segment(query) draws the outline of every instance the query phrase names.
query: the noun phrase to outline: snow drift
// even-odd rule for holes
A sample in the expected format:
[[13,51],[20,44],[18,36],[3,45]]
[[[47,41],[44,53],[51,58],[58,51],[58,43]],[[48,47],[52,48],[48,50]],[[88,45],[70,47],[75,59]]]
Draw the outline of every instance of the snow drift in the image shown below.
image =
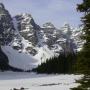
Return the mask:
[[15,50],[9,46],[3,46],[1,47],[3,52],[8,56],[9,61],[9,65],[10,65],[17,68],[25,70],[30,70],[35,67],[36,67],[37,60],[35,60],[29,53],[29,55],[24,53],[20,53],[16,50]]

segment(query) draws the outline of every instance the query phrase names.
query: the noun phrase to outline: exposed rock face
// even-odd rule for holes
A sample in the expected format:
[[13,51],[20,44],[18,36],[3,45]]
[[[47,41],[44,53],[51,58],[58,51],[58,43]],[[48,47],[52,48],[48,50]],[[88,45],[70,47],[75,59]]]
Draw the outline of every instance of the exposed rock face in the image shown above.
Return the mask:
[[12,19],[8,11],[5,9],[3,4],[1,2],[0,5],[0,45],[5,45],[11,42],[9,41],[12,41],[14,32],[14,27],[12,21]]
[[20,35],[26,39],[26,40],[31,41],[32,41],[32,45],[35,46],[38,40],[37,39],[36,33],[38,29],[39,31],[40,27],[36,24],[35,23],[31,15],[29,14],[21,14],[23,15],[18,15],[14,17],[16,18],[18,25],[18,29],[20,33]]
[[[31,54],[34,56],[38,54],[39,53],[38,49],[45,46],[45,44],[52,53],[53,51],[53,55],[56,55],[60,53],[60,52],[71,53],[75,52],[79,48],[83,45],[79,43],[83,42],[80,39],[80,35],[82,34],[81,30],[76,29],[76,30],[72,28],[71,28],[69,24],[64,24],[64,26],[59,29],[58,29],[51,23],[50,22],[43,24],[43,27],[38,26],[34,21],[31,15],[29,14],[20,14],[22,15],[18,15],[14,17],[13,22],[15,23],[14,25],[15,27],[17,26],[17,28],[16,28],[18,33],[19,33],[19,37],[17,33],[17,36],[20,38],[19,45],[14,43],[16,43],[16,41],[14,41],[13,46],[15,47],[16,44],[17,50],[20,50],[18,51],[23,52]],[[15,25],[16,23],[14,22],[17,22],[17,24],[18,25]],[[17,37],[17,41],[19,40]],[[78,44],[79,46],[79,47],[77,46]],[[78,38],[78,42],[77,40]],[[79,36],[76,36],[77,35]],[[22,48],[19,48],[20,47]]]
[[[53,24],[49,22],[50,23],[47,23],[43,24],[42,30],[43,34],[44,32],[43,37],[46,45],[48,45],[49,49],[56,53],[59,53],[61,49],[61,45],[60,47],[59,43],[57,43],[57,40],[62,37],[62,35],[61,31],[56,28]],[[58,52],[57,50],[58,48]]]
[[0,70],[4,71],[2,70],[8,70],[9,68],[8,62],[9,62],[8,58],[3,52],[1,48],[2,45],[6,45],[10,43],[13,39],[14,31],[15,30],[14,27],[11,16],[10,15],[8,11],[7,11],[2,3],[0,3]]
[[80,37],[82,33],[81,29],[75,29],[71,28],[69,24],[64,24],[64,26],[59,29],[58,29],[50,22],[45,23],[42,27],[41,27],[35,23],[35,22],[31,15],[26,13],[27,14],[23,14],[17,15],[16,16],[12,18],[7,10],[5,9],[3,4],[1,2],[0,4],[0,45],[6,45],[10,44],[8,45],[12,47],[12,48],[16,50],[20,53],[25,53],[34,57],[39,60],[44,61],[48,58],[50,58],[56,55],[59,55],[60,52],[64,52],[65,54],[70,53],[76,52],[76,50],[80,50],[81,49],[84,42],[84,41],[81,40]]
[[[36,51],[37,52],[34,48],[37,44],[38,42],[38,38],[37,34],[40,30],[40,28],[34,21],[31,15],[29,14],[20,14],[22,15],[18,15],[13,18],[14,28],[15,26],[17,33],[16,31],[16,36],[14,40],[14,42],[12,46],[21,52],[23,52],[21,51],[25,52],[35,55]],[[16,43],[18,44],[15,44]]]

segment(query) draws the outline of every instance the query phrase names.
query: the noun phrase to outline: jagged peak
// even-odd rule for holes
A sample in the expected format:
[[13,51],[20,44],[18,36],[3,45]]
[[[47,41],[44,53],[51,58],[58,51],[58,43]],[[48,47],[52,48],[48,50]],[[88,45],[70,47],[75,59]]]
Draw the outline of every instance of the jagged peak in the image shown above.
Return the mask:
[[22,14],[18,14],[15,16],[27,17],[32,18],[32,15],[29,13],[20,13]]
[[55,26],[50,22],[45,22],[47,23],[43,24],[43,27],[46,28],[55,28]]
[[0,3],[0,16],[6,15],[10,15],[7,9],[5,9],[5,7],[3,3]]
[[0,3],[0,8],[5,8],[3,3]]
[[25,17],[31,17],[32,19],[32,15],[29,13],[22,13],[22,16]]
[[64,22],[63,27],[69,28],[70,26],[71,25],[67,22]]

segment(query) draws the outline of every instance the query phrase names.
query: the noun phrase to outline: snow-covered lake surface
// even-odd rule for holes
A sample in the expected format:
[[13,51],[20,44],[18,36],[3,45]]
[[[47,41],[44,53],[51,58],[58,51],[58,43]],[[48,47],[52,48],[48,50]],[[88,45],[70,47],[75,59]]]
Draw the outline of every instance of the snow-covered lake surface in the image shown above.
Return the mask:
[[77,80],[81,78],[83,76],[81,75],[57,75],[59,74],[55,75],[51,75],[39,74],[32,73],[16,72],[0,72],[0,90],[13,90],[13,88],[21,89],[19,88],[23,87],[27,89],[24,90],[70,90],[70,88],[75,87],[76,87],[80,84],[75,83],[75,80]]

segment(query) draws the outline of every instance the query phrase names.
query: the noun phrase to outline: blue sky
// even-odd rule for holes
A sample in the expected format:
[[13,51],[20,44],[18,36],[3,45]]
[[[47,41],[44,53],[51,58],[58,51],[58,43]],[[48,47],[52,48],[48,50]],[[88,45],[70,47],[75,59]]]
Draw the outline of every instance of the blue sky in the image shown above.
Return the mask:
[[0,0],[1,1],[3,2],[5,6],[9,11],[12,15],[13,16],[17,14],[24,13],[30,13],[34,19],[37,24],[41,25],[46,22],[51,22],[57,27],[58,27],[62,26],[64,22],[67,22],[71,24],[72,26],[77,27],[79,23],[80,24],[81,24],[80,20],[81,14],[76,11],[76,4],[80,3],[83,0]]

